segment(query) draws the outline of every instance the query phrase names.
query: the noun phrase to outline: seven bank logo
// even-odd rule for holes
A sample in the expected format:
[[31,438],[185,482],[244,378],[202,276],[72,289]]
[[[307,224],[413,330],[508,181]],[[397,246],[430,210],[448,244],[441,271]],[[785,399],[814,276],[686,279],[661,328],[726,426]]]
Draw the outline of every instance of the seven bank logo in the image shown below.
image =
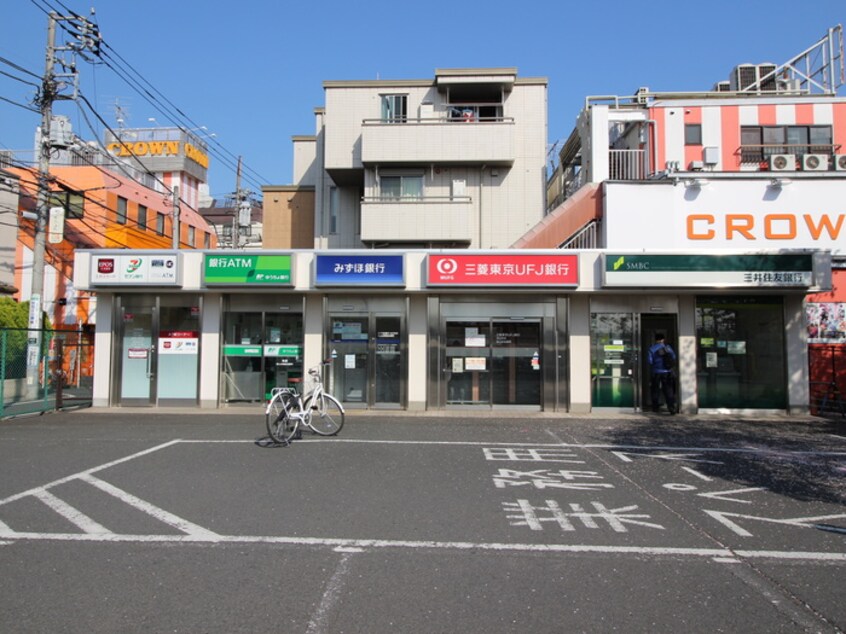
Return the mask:
[[456,273],[458,269],[458,265],[455,259],[449,258],[445,258],[440,260],[436,264],[436,268],[438,272],[442,275],[452,275]]
[[143,261],[141,258],[131,258],[128,263],[126,269],[126,273],[133,273],[137,271],[142,265]]

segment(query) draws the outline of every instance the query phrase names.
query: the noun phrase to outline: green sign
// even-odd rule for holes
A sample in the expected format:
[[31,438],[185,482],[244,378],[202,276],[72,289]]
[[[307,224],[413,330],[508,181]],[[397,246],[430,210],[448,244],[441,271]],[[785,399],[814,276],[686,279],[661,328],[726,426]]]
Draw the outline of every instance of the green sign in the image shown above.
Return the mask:
[[224,356],[241,356],[262,357],[262,345],[224,345]]
[[294,345],[264,345],[264,356],[269,357],[296,357],[301,356],[302,346]]
[[204,254],[204,283],[209,284],[242,285],[292,285],[292,255],[225,254]]
[[604,254],[603,285],[607,287],[620,286],[659,287],[697,287],[719,285],[728,287],[811,287],[814,279],[813,254],[777,254],[739,255],[689,254],[655,255],[615,254]]

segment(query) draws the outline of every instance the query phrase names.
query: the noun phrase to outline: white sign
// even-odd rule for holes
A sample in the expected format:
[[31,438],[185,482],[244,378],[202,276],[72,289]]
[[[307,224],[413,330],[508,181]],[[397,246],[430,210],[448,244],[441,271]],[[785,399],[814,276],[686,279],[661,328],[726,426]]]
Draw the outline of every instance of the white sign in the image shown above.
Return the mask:
[[638,251],[723,249],[744,250],[813,249],[829,250],[835,255],[846,255],[846,208],[843,203],[843,179],[794,180],[780,189],[772,187],[769,179],[715,180],[698,189],[686,187],[684,183],[663,182],[648,186],[619,183],[606,184],[604,222],[608,249],[629,249]]
[[199,340],[196,338],[165,338],[163,337],[159,339],[159,354],[180,355],[186,354],[191,355],[197,355]]
[[178,285],[178,272],[179,256],[175,254],[161,254],[136,252],[131,255],[118,254],[93,256],[90,277],[91,285],[117,284],[124,285]]
[[48,236],[48,242],[52,244],[57,244],[62,242],[64,238],[64,231],[65,211],[63,207],[59,206],[55,207],[51,207],[49,211]]

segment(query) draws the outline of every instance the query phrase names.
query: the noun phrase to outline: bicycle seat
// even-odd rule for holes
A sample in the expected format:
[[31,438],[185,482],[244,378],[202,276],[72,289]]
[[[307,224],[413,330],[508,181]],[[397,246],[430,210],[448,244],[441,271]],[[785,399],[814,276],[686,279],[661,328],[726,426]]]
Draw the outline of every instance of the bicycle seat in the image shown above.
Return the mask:
[[295,384],[300,383],[302,382],[302,378],[296,377],[298,378],[290,378],[288,379],[288,383],[292,383]]

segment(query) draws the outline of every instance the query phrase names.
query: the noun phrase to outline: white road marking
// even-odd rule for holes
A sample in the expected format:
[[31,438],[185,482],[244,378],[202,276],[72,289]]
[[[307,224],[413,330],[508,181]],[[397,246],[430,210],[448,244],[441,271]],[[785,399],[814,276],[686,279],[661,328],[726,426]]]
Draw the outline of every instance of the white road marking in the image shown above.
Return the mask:
[[109,468],[116,465],[133,460],[139,457],[150,454],[165,448],[172,446],[181,442],[178,438],[168,442],[142,451],[98,466],[73,475],[68,476],[38,487],[33,488],[0,500],[0,506],[35,494],[40,491],[44,490],[78,479],[83,475],[92,474]]
[[737,499],[729,496],[736,494],[758,491],[766,491],[766,487],[745,487],[747,488],[742,488],[725,491],[719,491],[704,493],[697,493],[698,496],[707,498],[740,503],[745,504],[751,504],[750,500]]
[[328,631],[328,618],[332,609],[341,596],[348,575],[349,567],[350,553],[345,553],[341,558],[335,571],[328,582],[323,595],[312,617],[306,630],[307,634],[318,634]]
[[76,509],[46,490],[41,490],[32,494],[57,513],[87,533],[96,534],[107,534],[112,532],[83,513]]
[[[661,459],[671,461],[682,461],[699,463],[718,464],[724,464],[720,461],[715,461],[696,458],[700,452],[670,453],[665,453],[655,454],[644,451],[634,453],[615,450],[610,452],[624,462],[634,462],[629,456],[635,456],[643,458]],[[655,448],[648,448],[649,452],[659,450]]]
[[685,471],[703,480],[703,481],[710,482],[714,479],[701,473],[690,467],[682,466],[681,468]]
[[735,513],[704,510],[704,512],[731,530],[736,534],[743,537],[751,537],[753,534],[732,520],[728,519],[730,517],[761,521],[762,522],[794,526],[804,528],[814,528],[816,524],[823,520],[836,519],[846,519],[846,513],[808,517],[786,518],[781,519],[764,517]]
[[217,534],[198,525],[192,523],[126,492],[104,481],[89,475],[80,475],[80,479],[117,498],[123,502],[139,510],[168,525],[199,539],[209,540],[216,538]]
[[695,548],[554,544],[452,542],[395,540],[293,537],[279,536],[233,536],[219,535],[210,539],[202,539],[189,535],[124,535],[116,534],[100,535],[80,533],[16,533],[8,534],[4,532],[0,536],[1,540],[12,540],[111,543],[161,543],[206,544],[210,542],[218,544],[258,544],[340,548],[354,548],[366,550],[384,549],[437,550],[549,553],[568,554],[585,553],[644,556],[715,557],[731,557],[838,562],[846,562],[846,553],[828,552],[732,550],[727,548]]
[[[601,443],[548,443],[534,442],[530,443],[512,442],[460,441],[382,440],[354,439],[332,437],[304,438],[296,444],[301,447],[309,446],[316,447],[334,444],[362,444],[456,446],[511,447],[526,447],[562,449],[598,449],[623,452],[643,456],[655,451],[697,453],[772,454],[760,449],[745,447],[740,448],[724,447],[685,447],[661,446],[645,447],[641,445],[620,445]],[[230,440],[198,439],[184,439],[173,442],[189,444],[256,444],[256,439]],[[790,451],[780,453],[784,455],[838,457],[846,457],[846,451]]]

